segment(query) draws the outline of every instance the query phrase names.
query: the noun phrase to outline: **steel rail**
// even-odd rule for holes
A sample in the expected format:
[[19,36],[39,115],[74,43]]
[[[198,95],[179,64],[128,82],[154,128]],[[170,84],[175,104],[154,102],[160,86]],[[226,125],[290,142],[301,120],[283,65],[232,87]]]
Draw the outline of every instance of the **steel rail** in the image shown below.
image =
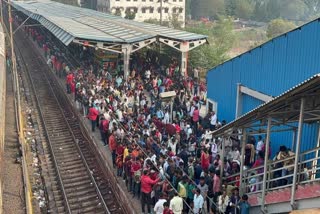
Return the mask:
[[54,165],[56,169],[56,174],[57,172],[59,182],[62,188],[61,189],[61,190],[63,194],[65,205],[65,207],[70,214],[71,214],[71,209],[69,203],[67,199],[67,196],[64,189],[64,186],[56,159],[52,145],[52,141],[50,136],[48,134],[47,125],[44,119],[43,112],[41,108],[39,99],[35,89],[34,82],[28,69],[27,64],[22,56],[22,53],[17,44],[16,47],[16,48],[18,52],[21,57],[20,58],[25,68],[28,77],[31,84],[31,88],[36,100],[36,105],[37,109],[39,112],[41,122],[44,124],[44,128],[47,139],[49,143],[49,147],[51,152],[51,155],[53,159]]
[[[67,119],[63,113],[63,109],[55,92],[50,80],[49,81],[48,75],[43,75],[46,80],[51,92],[55,99],[59,107],[60,112],[62,113],[61,115],[64,121],[67,126],[70,133],[74,142],[79,153],[92,183],[93,183],[99,198],[107,214],[110,214],[109,208],[107,206],[96,181],[93,176],[91,171],[85,158],[78,144],[78,140],[75,136],[73,131]],[[62,186],[63,195],[65,199],[66,207],[69,213],[71,213],[71,210],[67,195],[64,190],[64,187],[63,180],[59,171],[59,166],[58,166],[52,146],[52,141],[47,133],[48,133],[46,122],[45,122],[43,114],[38,96],[35,89],[34,82],[32,79],[29,69],[25,65],[27,73],[31,83],[32,83],[32,89],[35,94],[36,100],[37,100],[37,104],[41,117],[41,121],[43,122],[45,131],[46,131],[46,136],[47,136],[54,161],[54,163],[60,182],[61,188]],[[23,58],[21,57],[23,61],[24,64],[27,65],[26,64]],[[87,139],[85,136],[84,134],[84,138]],[[21,55],[21,51],[19,50],[19,51]]]

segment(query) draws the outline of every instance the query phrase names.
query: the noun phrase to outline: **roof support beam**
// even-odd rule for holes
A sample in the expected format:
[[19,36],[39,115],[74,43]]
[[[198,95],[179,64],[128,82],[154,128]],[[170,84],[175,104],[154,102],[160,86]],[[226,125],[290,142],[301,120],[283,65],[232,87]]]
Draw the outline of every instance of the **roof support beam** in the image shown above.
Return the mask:
[[240,92],[248,95],[265,102],[268,102],[273,99],[273,97],[260,92],[249,88],[245,86],[241,85],[240,86]]
[[206,43],[208,41],[205,39],[194,41],[189,41],[187,42],[172,40],[164,38],[159,38],[159,42],[163,43],[168,46],[173,48],[181,52],[181,58],[180,71],[182,76],[187,76],[187,66],[188,56],[188,52],[201,45]]
[[137,51],[147,46],[148,46],[157,41],[156,38],[150,38],[152,39],[148,39],[143,41],[137,42],[132,44],[132,53]]

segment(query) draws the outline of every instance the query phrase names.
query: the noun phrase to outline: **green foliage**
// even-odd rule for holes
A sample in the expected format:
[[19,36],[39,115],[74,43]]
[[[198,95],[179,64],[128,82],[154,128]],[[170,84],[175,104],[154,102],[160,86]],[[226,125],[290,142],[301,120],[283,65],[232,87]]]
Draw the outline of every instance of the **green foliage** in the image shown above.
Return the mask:
[[194,67],[200,67],[205,69],[209,69],[227,60],[228,58],[227,52],[231,49],[235,41],[235,36],[233,32],[233,23],[231,19],[220,19],[215,26],[205,29],[203,25],[190,29],[186,29],[191,32],[203,34],[208,35],[208,39],[209,43],[208,45],[204,45],[191,51],[189,57],[189,63]]
[[120,16],[122,15],[120,10],[116,10],[113,14],[113,15]]
[[270,39],[282,34],[291,30],[295,28],[296,27],[295,24],[289,21],[281,19],[274,19],[276,20],[272,20],[268,25],[267,32],[267,37],[270,38]]
[[225,15],[225,0],[192,0],[191,11],[191,12],[193,19],[199,19],[203,17],[216,19],[221,15]]
[[246,19],[250,19],[253,13],[254,9],[254,5],[251,0],[237,0],[235,6],[235,16],[241,18]]
[[174,14],[169,15],[169,27],[171,27],[175,29],[181,29],[183,23],[180,21],[179,20],[179,14],[172,13]]
[[156,19],[151,19],[151,18],[143,21],[146,23],[153,24],[155,24],[160,25],[160,21]]
[[[232,16],[238,18],[256,20],[254,21],[268,22],[274,19],[281,18],[296,21],[304,21],[312,19],[320,15],[320,0],[188,0],[187,5],[191,12],[193,19],[198,19],[202,17],[214,19],[217,19],[219,15],[223,15]],[[189,1],[190,3],[190,9],[189,6]]]
[[136,13],[130,10],[126,10],[125,13],[125,17],[123,18],[127,19],[134,20],[136,15]]

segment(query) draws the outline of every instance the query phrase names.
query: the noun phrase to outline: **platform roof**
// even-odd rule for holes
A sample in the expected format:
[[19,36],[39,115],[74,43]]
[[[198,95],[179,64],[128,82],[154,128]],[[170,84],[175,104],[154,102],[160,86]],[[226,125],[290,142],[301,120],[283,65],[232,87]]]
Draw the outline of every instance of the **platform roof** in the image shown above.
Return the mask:
[[280,128],[285,129],[284,125],[292,129],[296,129],[296,123],[299,119],[300,111],[301,98],[305,98],[304,122],[313,122],[320,121],[320,73],[315,75],[285,92],[271,100],[261,105],[224,126],[213,132],[213,135],[217,137],[227,135],[232,135],[232,130],[248,128],[251,133],[256,133],[263,132],[267,124],[268,117],[270,116],[272,120],[272,126],[276,128],[274,131],[280,130]]
[[51,1],[12,1],[13,7],[41,23],[45,27],[66,45],[68,45],[75,39],[99,42],[126,44],[131,44],[153,38],[163,38],[181,42],[194,41],[206,39],[207,36],[197,34],[152,24],[144,23],[125,19],[117,16],[88,9],[63,4]]

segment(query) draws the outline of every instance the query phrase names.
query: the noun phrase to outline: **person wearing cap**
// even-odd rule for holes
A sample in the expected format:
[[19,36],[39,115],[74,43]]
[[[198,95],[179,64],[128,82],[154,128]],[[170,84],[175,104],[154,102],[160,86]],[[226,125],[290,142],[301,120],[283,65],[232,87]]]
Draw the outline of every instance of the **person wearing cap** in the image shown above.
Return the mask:
[[157,184],[160,179],[160,178],[155,179],[157,180],[152,180],[149,175],[149,170],[145,170],[144,169],[143,174],[141,177],[141,202],[142,212],[145,213],[145,205],[147,205],[148,214],[149,213],[151,213],[151,209],[150,206],[152,202],[151,201],[151,194],[153,185]]

